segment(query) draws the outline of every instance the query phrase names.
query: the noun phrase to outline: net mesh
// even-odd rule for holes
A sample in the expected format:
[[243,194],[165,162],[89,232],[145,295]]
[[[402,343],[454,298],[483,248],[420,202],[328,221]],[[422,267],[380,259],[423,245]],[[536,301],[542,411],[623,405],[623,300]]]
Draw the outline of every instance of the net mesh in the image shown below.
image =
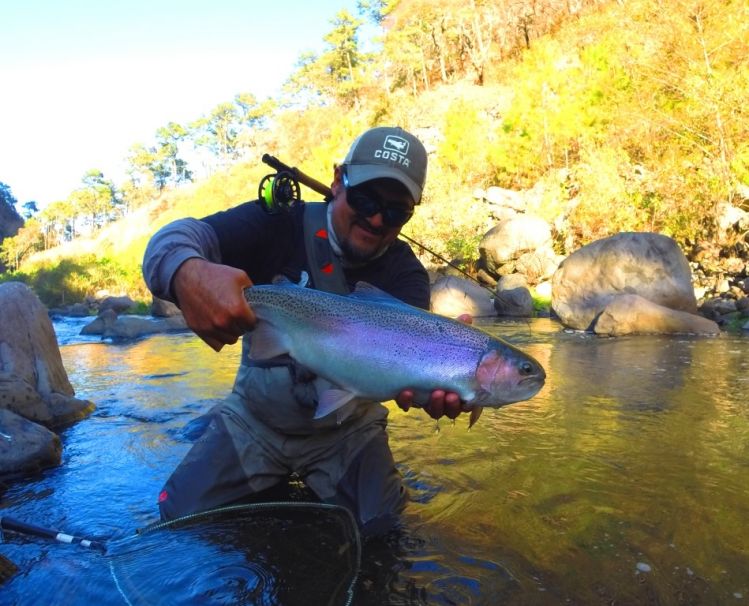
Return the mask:
[[231,506],[152,525],[130,538],[111,545],[108,551],[110,570],[118,590],[126,603],[132,605],[179,604],[326,605],[347,605],[351,603],[360,564],[361,548],[357,525],[350,512],[345,508],[317,503],[286,502]]

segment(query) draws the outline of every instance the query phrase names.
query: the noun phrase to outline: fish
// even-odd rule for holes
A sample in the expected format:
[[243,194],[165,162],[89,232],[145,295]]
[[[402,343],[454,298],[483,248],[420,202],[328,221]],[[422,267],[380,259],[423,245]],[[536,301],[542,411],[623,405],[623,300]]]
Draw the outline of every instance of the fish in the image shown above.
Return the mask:
[[258,320],[250,335],[250,358],[260,361],[287,355],[331,384],[319,394],[315,418],[325,417],[358,398],[381,402],[392,400],[404,389],[413,390],[415,406],[425,405],[435,388],[455,392],[471,411],[469,427],[475,423],[484,407],[498,407],[532,398],[544,385],[546,375],[542,365],[531,356],[507,342],[471,325],[409,305],[366,282],[358,282],[353,292],[342,295],[301,287],[287,280],[275,280],[273,284],[251,286],[244,290],[244,295]]

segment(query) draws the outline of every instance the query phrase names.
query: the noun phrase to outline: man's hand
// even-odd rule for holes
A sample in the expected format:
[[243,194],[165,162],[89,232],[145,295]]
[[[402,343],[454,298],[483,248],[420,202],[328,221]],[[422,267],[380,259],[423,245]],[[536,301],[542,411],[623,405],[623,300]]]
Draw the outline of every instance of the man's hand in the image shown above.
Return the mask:
[[[439,389],[433,391],[430,396],[429,402],[422,408],[435,420],[445,416],[451,419],[455,419],[460,413],[469,411],[469,409],[464,407],[458,394]],[[395,399],[396,403],[402,410],[407,411],[413,404],[413,391],[408,389],[402,391]]]
[[224,265],[215,264],[199,258],[192,258],[184,262],[175,273],[172,284],[174,294],[188,326],[203,340],[216,351],[220,351],[223,345],[236,343],[239,337],[252,328],[256,322],[255,315],[244,298],[243,289],[253,284],[244,271]]

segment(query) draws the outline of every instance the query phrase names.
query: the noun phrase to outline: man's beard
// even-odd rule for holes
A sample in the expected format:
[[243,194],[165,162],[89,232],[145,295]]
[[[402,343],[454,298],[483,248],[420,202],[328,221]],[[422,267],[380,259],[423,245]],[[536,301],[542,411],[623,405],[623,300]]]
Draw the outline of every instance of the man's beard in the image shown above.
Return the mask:
[[[354,265],[367,263],[373,259],[378,257],[387,249],[388,245],[386,244],[372,251],[364,251],[353,246],[348,238],[339,240],[339,245],[346,261]],[[374,228],[364,219],[358,219],[354,222],[362,228],[376,235],[382,235],[384,230]]]

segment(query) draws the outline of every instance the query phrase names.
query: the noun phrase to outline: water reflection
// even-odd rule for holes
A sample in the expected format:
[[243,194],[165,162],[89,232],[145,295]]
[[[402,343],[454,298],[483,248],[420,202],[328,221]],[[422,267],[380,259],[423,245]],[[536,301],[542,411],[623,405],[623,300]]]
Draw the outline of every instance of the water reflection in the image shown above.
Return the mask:
[[747,451],[749,424],[739,387],[746,377],[749,345],[745,339],[726,337],[707,339],[660,337],[606,339],[575,333],[560,333],[549,339],[542,335],[525,349],[540,359],[547,359],[548,381],[541,393],[531,401],[486,413],[469,433],[459,422],[452,426],[443,422],[439,434],[424,430],[411,415],[392,415],[393,435],[398,436],[396,460],[403,461],[417,494],[429,496],[417,499],[410,510],[456,553],[474,555],[502,563],[522,589],[516,597],[506,596],[506,603],[682,603],[681,597],[713,603],[746,594],[749,535],[739,521],[749,513]]
[[[749,413],[745,395],[749,386],[749,339],[723,335],[716,338],[660,337],[603,338],[561,331],[551,320],[498,324],[485,327],[526,349],[547,368],[548,382],[534,400],[487,411],[469,432],[466,420],[435,422],[419,411],[390,410],[391,445],[413,497],[398,533],[366,542],[355,604],[630,604],[739,603],[749,597],[749,464]],[[189,447],[196,419],[229,391],[239,355],[234,347],[217,354],[192,336],[170,334],[120,346],[97,342],[71,343],[62,347],[64,364],[79,395],[97,402],[95,415],[63,432],[64,464],[4,491],[0,509],[24,520],[110,540],[125,538],[156,519],[156,492]],[[109,572],[96,556],[75,548],[16,539],[0,546],[0,550],[23,571],[0,588],[0,604],[27,604],[29,595],[43,595],[42,603],[117,603]],[[201,565],[188,551],[179,562],[186,571]]]

